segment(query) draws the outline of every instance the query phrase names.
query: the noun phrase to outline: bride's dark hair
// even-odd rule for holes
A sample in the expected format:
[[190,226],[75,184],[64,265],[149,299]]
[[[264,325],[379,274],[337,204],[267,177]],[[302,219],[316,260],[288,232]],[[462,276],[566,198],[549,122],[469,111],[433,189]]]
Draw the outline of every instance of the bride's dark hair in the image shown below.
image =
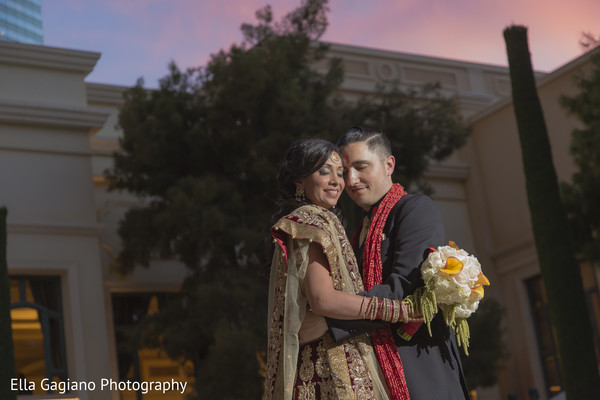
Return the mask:
[[[274,222],[296,208],[306,204],[311,204],[309,200],[299,201],[295,198],[296,188],[296,181],[312,174],[324,165],[332,152],[339,152],[337,147],[334,144],[322,139],[311,138],[313,139],[301,139],[294,141],[284,156],[281,168],[277,177],[279,186],[278,212],[274,216]],[[341,218],[340,207],[335,207],[332,211]]]

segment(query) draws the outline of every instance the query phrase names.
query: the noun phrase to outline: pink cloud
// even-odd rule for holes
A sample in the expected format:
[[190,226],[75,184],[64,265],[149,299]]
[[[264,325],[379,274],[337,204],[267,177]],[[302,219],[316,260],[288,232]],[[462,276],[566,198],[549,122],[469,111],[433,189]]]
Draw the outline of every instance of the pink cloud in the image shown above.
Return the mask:
[[[596,0],[573,0],[567,4],[561,0],[506,0],[495,3],[477,0],[405,0],[401,1],[379,0],[330,0],[329,27],[323,38],[328,41],[389,50],[479,62],[506,65],[505,45],[502,36],[503,29],[512,23],[528,25],[534,66],[541,70],[552,70],[582,53],[578,43],[582,31],[600,33],[596,18],[600,13],[600,3]],[[192,0],[108,0],[101,2],[79,2],[72,0],[59,2],[43,1],[44,25],[48,45],[102,52],[102,57],[94,74],[107,70],[149,77],[149,82],[167,73],[166,64],[173,58],[181,68],[206,64],[211,54],[243,40],[240,28],[242,22],[255,23],[255,11],[272,2],[275,22],[301,4],[301,0],[248,0],[244,1]],[[108,82],[116,78],[100,77]]]
[[497,64],[506,64],[505,48],[502,33],[503,29],[512,23],[529,26],[530,45],[533,55],[534,65],[541,69],[553,69],[581,53],[578,43],[581,32],[587,30],[598,31],[596,17],[600,12],[600,3],[587,0],[569,2],[530,0],[507,0],[493,4],[489,2],[460,0],[454,1],[389,2],[378,0],[371,1],[367,7],[362,7],[360,15],[353,14],[353,21],[349,22],[351,15],[344,11],[344,1],[333,1],[330,28],[324,38],[331,41],[406,52]]
[[[157,58],[168,56],[169,59],[176,59],[179,66],[183,68],[205,64],[213,53],[229,48],[231,44],[240,42],[244,39],[239,27],[244,23],[256,23],[255,14],[258,9],[264,7],[265,3],[259,0],[239,2],[205,1],[201,2],[187,0],[176,3],[177,7],[164,12],[159,18],[155,15],[153,21],[160,20],[160,24],[155,25],[155,31],[148,39],[151,43],[150,51]],[[278,21],[283,16],[298,5],[295,0],[279,1],[276,7],[273,7],[274,21]]]

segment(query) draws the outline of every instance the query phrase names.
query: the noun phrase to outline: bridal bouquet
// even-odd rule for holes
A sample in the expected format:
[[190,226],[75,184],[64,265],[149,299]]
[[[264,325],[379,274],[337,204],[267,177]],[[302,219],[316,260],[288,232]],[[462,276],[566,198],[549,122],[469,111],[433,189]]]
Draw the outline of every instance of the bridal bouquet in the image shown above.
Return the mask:
[[411,312],[421,313],[431,335],[431,321],[441,308],[447,325],[454,329],[458,342],[468,356],[469,334],[469,327],[466,319],[477,310],[480,301],[484,295],[484,286],[490,285],[489,281],[481,271],[481,266],[477,258],[458,248],[454,242],[449,242],[449,246],[441,246],[436,249],[430,248],[431,252],[421,266],[422,277],[425,285],[413,294],[405,298],[404,302]]

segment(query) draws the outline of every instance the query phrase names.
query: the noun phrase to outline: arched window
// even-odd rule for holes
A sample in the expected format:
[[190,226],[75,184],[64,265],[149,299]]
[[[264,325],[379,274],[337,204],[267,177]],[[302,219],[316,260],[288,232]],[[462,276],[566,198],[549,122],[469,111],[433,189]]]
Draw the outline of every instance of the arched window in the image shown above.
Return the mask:
[[16,370],[19,377],[35,384],[36,389],[33,394],[45,394],[41,387],[41,381],[45,378],[58,382],[65,381],[67,377],[63,320],[60,281],[59,277],[23,276],[10,276],[11,290],[11,316]]

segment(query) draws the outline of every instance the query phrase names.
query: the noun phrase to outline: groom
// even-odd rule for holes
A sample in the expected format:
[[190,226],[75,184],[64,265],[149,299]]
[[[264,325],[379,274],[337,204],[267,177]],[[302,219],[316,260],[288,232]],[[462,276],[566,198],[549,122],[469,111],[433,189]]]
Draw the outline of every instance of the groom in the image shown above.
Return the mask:
[[[445,245],[443,222],[433,202],[428,196],[407,194],[399,184],[393,184],[391,176],[395,166],[395,159],[392,155],[389,140],[383,133],[356,127],[348,130],[338,142],[342,157],[346,190],[354,202],[363,209],[365,218],[353,237],[352,241],[368,296],[402,299],[423,284],[419,268],[427,248]],[[455,337],[439,313],[431,323],[431,337],[426,328],[414,323],[390,325],[382,322],[370,321],[346,321],[327,319],[329,329],[335,340],[339,341],[366,332],[371,332],[375,350],[393,398],[407,398],[407,390],[411,400],[450,399],[469,399]]]

